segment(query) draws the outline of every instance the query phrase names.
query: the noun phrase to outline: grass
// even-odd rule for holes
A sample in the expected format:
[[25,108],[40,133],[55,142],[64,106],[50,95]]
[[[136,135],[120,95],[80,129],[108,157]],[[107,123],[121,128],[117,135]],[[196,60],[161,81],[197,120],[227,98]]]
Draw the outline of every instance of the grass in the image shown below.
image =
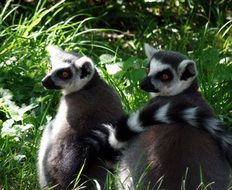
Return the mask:
[[[13,189],[23,190],[30,189],[39,189],[36,177],[36,156],[40,137],[44,127],[54,114],[59,100],[60,94],[56,92],[47,92],[41,87],[40,82],[47,70],[48,60],[45,48],[48,44],[55,44],[67,50],[75,51],[81,55],[85,54],[93,58],[102,75],[107,82],[115,87],[121,98],[125,109],[129,111],[134,110],[143,105],[149,96],[138,89],[138,82],[144,75],[143,69],[147,61],[142,49],[144,42],[150,42],[158,48],[176,50],[182,52],[197,62],[199,73],[200,88],[205,97],[213,107],[218,117],[224,121],[229,130],[232,130],[232,63],[231,59],[232,55],[231,37],[232,22],[224,19],[223,12],[220,8],[221,4],[211,8],[216,16],[216,22],[211,22],[210,16],[202,4],[203,15],[195,17],[197,9],[190,9],[189,15],[184,12],[186,4],[181,3],[178,10],[170,4],[162,16],[153,12],[161,10],[163,5],[154,10],[151,4],[146,4],[148,9],[142,8],[138,9],[137,5],[130,4],[118,4],[114,7],[110,0],[107,5],[88,6],[84,1],[76,2],[63,0],[56,3],[49,3],[44,0],[40,0],[36,3],[28,4],[24,2],[18,4],[13,1],[8,1],[0,7],[0,118],[0,189],[8,190]],[[121,70],[114,74],[110,74],[109,65],[117,65]],[[114,12],[121,22],[114,22],[110,16]],[[177,21],[174,16],[177,11],[179,15],[185,15]],[[109,177],[107,188],[112,187],[112,181]],[[127,13],[129,11],[135,10],[135,15]],[[129,9],[121,9],[123,5]],[[202,22],[198,26],[197,19]],[[153,22],[154,14],[157,19]],[[144,10],[149,9],[149,14]],[[128,25],[129,31],[125,29]],[[71,13],[67,13],[67,8]],[[137,24],[132,23],[136,20]],[[127,16],[125,20],[123,16]]]

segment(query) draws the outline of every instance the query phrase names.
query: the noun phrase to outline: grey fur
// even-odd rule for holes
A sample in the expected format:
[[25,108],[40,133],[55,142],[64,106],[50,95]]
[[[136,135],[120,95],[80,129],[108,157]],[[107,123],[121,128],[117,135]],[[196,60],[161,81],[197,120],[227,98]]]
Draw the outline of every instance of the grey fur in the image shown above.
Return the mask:
[[[115,163],[118,152],[111,148],[107,140],[108,133],[101,123],[113,123],[124,114],[120,100],[114,90],[100,78],[95,68],[92,69],[93,75],[85,84],[82,88],[77,87],[78,90],[65,91],[66,85],[64,80],[62,83],[62,91],[68,92],[63,95],[56,115],[52,122],[45,128],[42,136],[38,159],[38,174],[41,187],[46,187],[57,186],[53,189],[61,190],[62,189],[71,189],[72,185],[69,185],[76,177],[84,163],[84,168],[81,177],[80,184],[84,182],[85,189],[96,189],[99,183],[102,187],[105,182],[108,168],[106,162],[111,162]],[[57,53],[53,52],[51,60],[56,60],[56,58],[62,62],[64,53],[66,58],[68,53],[60,49],[59,48]],[[78,61],[79,57],[71,54],[68,57]],[[80,74],[78,68],[71,71],[76,75]],[[82,78],[74,76],[69,80],[82,80]],[[73,67],[72,61],[69,61],[70,67]],[[85,182],[89,179],[92,179],[96,181]],[[55,68],[52,72],[56,72]],[[53,74],[50,72],[49,76]],[[68,67],[65,63],[65,67]]]
[[[212,109],[202,97],[198,90],[198,86],[196,77],[197,73],[195,63],[179,53],[166,51],[158,51],[154,50],[153,56],[150,56],[152,48],[149,48],[147,54],[149,59],[152,57],[150,64],[157,64],[157,66],[150,66],[149,80],[153,80],[150,86],[141,86],[148,91],[157,88],[152,92],[154,96],[149,102],[141,111],[131,115],[127,120],[131,122],[124,122],[127,126],[122,127],[121,133],[128,127],[127,132],[137,133],[141,134],[130,141],[125,148],[121,164],[121,171],[125,170],[130,171],[134,186],[142,183],[141,189],[150,185],[150,189],[154,189],[158,188],[158,182],[162,177],[161,189],[172,190],[179,190],[182,188],[188,190],[193,190],[198,189],[201,182],[201,175],[205,185],[209,185],[209,188],[215,190],[226,190],[229,184],[229,180],[230,168],[228,162],[232,164],[232,151],[231,146],[232,139],[230,135],[225,132],[221,123],[216,119]],[[174,76],[174,81],[162,82],[157,81],[151,78],[157,73],[168,67]],[[125,144],[126,139],[123,133],[120,137],[118,125],[110,136],[114,136],[112,145]],[[183,82],[184,85],[179,85],[182,89],[177,89],[173,95],[171,90],[164,94],[162,90],[167,87],[178,86],[178,82]],[[187,169],[188,171],[184,187],[181,186]],[[143,83],[146,85],[148,79]],[[144,133],[140,133],[146,130]]]

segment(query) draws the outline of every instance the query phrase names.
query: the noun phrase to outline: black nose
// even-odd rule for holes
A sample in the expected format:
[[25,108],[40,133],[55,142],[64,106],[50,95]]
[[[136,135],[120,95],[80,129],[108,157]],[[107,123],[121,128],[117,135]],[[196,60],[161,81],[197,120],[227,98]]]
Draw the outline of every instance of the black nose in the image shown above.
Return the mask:
[[42,85],[47,89],[61,89],[61,87],[57,86],[52,79],[51,76],[47,76],[43,78],[42,81]]
[[145,91],[148,92],[159,92],[151,82],[151,77],[149,76],[145,77],[140,83],[140,88]]

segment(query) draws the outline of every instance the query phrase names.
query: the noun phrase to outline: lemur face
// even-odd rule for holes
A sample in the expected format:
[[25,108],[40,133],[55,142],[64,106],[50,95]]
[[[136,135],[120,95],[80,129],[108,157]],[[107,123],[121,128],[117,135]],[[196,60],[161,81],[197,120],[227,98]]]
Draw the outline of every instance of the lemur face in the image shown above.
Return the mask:
[[94,74],[95,70],[95,68],[91,59],[87,57],[79,57],[73,54],[66,52],[61,49],[57,47],[52,46],[48,46],[47,49],[49,53],[50,57],[51,66],[51,71],[43,78],[42,83],[45,88],[50,89],[61,89],[64,95],[80,90],[83,87],[90,81]]
[[179,53],[170,51],[158,51],[152,47],[145,43],[145,52],[147,56],[150,61],[148,68],[148,74],[143,80],[140,84],[141,89],[145,91],[150,92],[152,96],[172,96],[178,94],[182,92],[190,86],[196,77],[197,73],[195,64],[192,60],[188,60],[186,57]]

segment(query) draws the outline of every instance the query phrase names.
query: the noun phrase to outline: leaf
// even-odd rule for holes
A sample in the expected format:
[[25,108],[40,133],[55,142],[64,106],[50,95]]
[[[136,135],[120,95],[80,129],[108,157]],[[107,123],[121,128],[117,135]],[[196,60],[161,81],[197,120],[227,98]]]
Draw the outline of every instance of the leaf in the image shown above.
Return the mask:
[[14,123],[14,120],[13,119],[10,119],[6,120],[3,124],[3,126],[1,132],[1,137],[10,136],[15,136],[17,132],[17,131],[16,129],[12,127]]
[[115,56],[114,56],[110,54],[103,54],[99,57],[100,59],[100,63],[104,65],[105,64],[113,63],[115,60]]
[[28,130],[29,129],[35,127],[31,124],[27,124],[25,125],[21,125],[20,128],[21,132],[24,132]]
[[13,119],[9,119],[5,121],[2,126],[4,127],[2,128],[8,128],[12,127],[13,123],[14,125],[14,120]]
[[117,73],[122,70],[118,65],[119,64],[106,64],[105,67],[106,65],[106,69],[108,73],[108,74],[113,75]]

